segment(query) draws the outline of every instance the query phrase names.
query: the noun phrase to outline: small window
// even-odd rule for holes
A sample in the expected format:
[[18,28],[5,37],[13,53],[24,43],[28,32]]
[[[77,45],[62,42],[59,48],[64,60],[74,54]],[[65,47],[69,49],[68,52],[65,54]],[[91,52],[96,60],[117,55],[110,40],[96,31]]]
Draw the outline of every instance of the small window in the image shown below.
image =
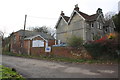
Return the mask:
[[102,29],[102,23],[98,23],[98,29]]
[[110,34],[112,32],[111,27],[109,27]]
[[100,23],[100,28],[98,29],[102,29],[102,23]]
[[92,40],[94,40],[94,33],[92,33],[92,37],[91,35]]
[[107,28],[106,27],[105,32],[107,32]]
[[94,23],[91,23],[91,27],[93,28],[94,27]]
[[98,27],[100,30],[100,26],[101,26],[99,22],[99,27]]

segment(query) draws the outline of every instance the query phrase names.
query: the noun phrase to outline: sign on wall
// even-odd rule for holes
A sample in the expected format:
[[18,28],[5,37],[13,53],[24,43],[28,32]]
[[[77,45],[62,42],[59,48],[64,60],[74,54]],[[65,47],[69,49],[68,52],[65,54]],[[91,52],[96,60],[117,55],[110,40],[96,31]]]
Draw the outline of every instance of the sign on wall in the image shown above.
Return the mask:
[[32,43],[32,47],[44,47],[44,41],[42,40],[33,40]]
[[45,50],[45,52],[51,52],[51,47],[46,47]]

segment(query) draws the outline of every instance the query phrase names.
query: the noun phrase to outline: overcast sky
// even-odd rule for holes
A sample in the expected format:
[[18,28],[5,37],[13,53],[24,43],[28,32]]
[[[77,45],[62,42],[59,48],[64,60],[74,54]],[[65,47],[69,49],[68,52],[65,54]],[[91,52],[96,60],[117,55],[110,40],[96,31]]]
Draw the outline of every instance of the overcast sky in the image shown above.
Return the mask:
[[23,29],[24,25],[24,18],[26,13],[27,15],[27,19],[26,28],[38,26],[45,26],[49,27],[54,28],[56,24],[59,17],[61,11],[64,11],[65,15],[70,16],[74,8],[74,5],[77,3],[81,11],[85,13],[91,15],[89,14],[94,14],[98,8],[100,8],[102,9],[104,14],[110,11],[117,13],[118,11],[118,1],[120,0],[0,0],[0,31],[1,31],[5,32],[5,36],[7,36],[14,31],[14,32],[20,30],[18,29]]

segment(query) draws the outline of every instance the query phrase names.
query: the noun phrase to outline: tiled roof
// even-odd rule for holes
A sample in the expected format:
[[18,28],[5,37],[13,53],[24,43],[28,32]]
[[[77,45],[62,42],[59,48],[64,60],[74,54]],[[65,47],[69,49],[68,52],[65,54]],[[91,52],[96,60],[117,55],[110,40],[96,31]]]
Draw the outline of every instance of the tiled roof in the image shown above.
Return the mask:
[[82,16],[85,20],[86,21],[93,21],[97,20],[98,16],[102,13],[102,9],[98,8],[97,12],[95,14],[91,15],[89,15],[80,11],[79,10],[78,4],[77,6],[76,4],[74,9],[73,12],[70,17],[66,16],[65,15],[62,10],[58,21],[55,27],[56,29],[61,19],[63,18],[67,25],[68,24],[69,25],[70,21],[71,23],[72,18],[74,15],[76,13]]
[[91,21],[96,20],[99,15],[100,14],[92,14],[94,15],[90,15],[89,20]]
[[[76,11],[84,18],[85,18],[86,21],[93,21],[97,19],[98,15],[97,13],[92,15],[89,15],[80,11]],[[67,23],[69,21],[70,17],[62,15],[62,16],[65,20]]]
[[66,16],[63,16],[63,17],[66,21],[67,23],[70,17]]
[[[25,36],[26,38],[38,35],[42,36],[44,39],[49,40],[53,40],[55,38],[53,37],[49,34],[40,32],[31,31],[25,30]],[[22,36],[24,36],[24,30],[20,30],[18,31],[17,32]]]
[[81,16],[85,18],[86,21],[92,21],[97,19],[98,15],[98,14],[89,15],[84,13],[80,11],[77,12],[81,15]]
[[78,11],[79,14],[86,19],[89,19],[89,15],[86,14],[80,11]]

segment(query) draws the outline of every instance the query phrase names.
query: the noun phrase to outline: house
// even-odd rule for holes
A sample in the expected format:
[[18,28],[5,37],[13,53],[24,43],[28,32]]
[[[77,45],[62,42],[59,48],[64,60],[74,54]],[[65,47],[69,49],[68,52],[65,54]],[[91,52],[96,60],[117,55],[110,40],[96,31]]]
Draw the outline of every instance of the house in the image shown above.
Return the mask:
[[113,21],[111,20],[106,23],[106,22],[103,15],[102,9],[98,8],[95,14],[91,15],[89,15],[85,13],[81,12],[78,6],[79,5],[75,5],[75,7],[70,17],[66,16],[65,15],[63,11],[62,10],[59,18],[57,22],[55,27],[56,29],[56,38],[59,42],[66,43],[69,39],[70,37],[74,36],[81,37],[85,42],[88,41],[95,40],[96,38],[100,38],[109,32],[114,32],[114,28],[115,28]]
[[[22,30],[20,30],[11,34],[10,48],[11,52],[16,53],[27,53],[28,55],[32,54],[31,51],[34,51],[39,49],[35,49],[38,48],[40,49],[38,50],[42,49],[45,49],[47,47],[55,44],[55,39],[51,36],[48,34],[40,32],[37,32],[25,30],[26,31]],[[44,52],[44,51],[45,50],[41,51]],[[38,52],[40,51],[36,51]],[[33,49],[35,50],[32,50]]]

